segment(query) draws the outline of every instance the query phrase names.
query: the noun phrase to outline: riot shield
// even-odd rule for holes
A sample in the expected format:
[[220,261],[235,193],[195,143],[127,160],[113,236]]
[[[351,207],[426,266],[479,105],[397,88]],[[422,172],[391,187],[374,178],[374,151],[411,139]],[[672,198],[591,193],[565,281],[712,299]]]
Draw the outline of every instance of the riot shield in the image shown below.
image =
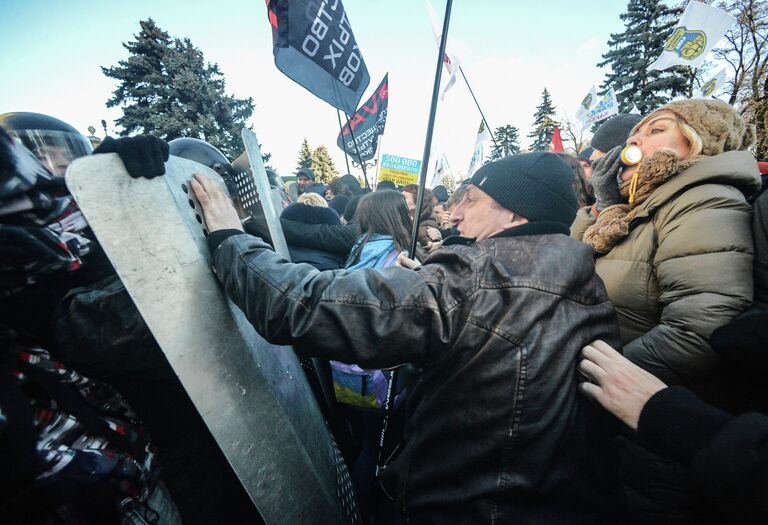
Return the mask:
[[276,347],[260,337],[236,305],[226,298],[213,273],[205,238],[207,233],[201,208],[194,197],[189,183],[193,172],[204,172],[224,188],[223,180],[214,172],[193,161],[172,157],[166,164],[166,175],[150,180],[130,178],[117,154],[103,154],[77,159],[67,171],[66,182],[95,234],[181,382],[266,523],[349,523],[357,520],[349,478],[300,365],[290,347]]

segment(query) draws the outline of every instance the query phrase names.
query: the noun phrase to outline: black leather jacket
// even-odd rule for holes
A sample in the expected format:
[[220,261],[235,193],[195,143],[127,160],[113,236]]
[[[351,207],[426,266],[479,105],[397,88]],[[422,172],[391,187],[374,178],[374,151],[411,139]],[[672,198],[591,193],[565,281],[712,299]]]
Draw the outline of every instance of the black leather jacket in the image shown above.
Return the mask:
[[408,362],[423,368],[421,377],[409,395],[406,443],[402,453],[385,472],[384,483],[394,495],[403,521],[418,523],[619,523],[624,506],[611,439],[600,409],[577,392],[577,357],[581,347],[598,338],[617,344],[616,316],[594,267],[590,248],[561,234],[568,231],[545,223],[534,223],[511,229],[506,235],[475,242],[457,237],[428,258],[418,271],[402,269],[319,272],[309,266],[286,263],[258,238],[219,231],[210,237],[217,273],[231,298],[240,306],[260,333],[275,344],[292,344],[301,355],[340,360],[371,368],[384,368]]

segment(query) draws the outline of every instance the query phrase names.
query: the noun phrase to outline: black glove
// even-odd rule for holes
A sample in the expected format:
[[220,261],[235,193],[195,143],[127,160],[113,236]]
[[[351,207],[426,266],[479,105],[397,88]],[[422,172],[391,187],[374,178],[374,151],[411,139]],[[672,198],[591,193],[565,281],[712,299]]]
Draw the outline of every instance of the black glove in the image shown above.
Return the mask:
[[599,212],[609,206],[621,203],[621,196],[619,190],[618,177],[623,167],[621,160],[621,152],[624,146],[620,145],[611,150],[593,164],[592,169],[592,176],[591,183],[593,187],[596,200],[596,207]]
[[117,153],[123,162],[130,176],[134,178],[142,177],[150,179],[165,173],[164,163],[169,159],[169,146],[164,140],[150,135],[140,135],[133,137],[127,137],[116,139],[108,137],[94,150],[93,154],[108,153]]

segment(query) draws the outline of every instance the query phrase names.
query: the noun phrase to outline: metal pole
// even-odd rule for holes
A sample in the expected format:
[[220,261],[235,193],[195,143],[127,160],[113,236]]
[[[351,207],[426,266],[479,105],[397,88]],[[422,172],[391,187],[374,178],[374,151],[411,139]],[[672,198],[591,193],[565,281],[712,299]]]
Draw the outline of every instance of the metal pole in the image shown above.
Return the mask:
[[343,149],[345,156],[345,160],[347,171],[347,173],[351,173],[349,165],[349,161],[343,134],[343,127],[341,122],[339,109],[337,107],[337,117],[339,125],[341,137],[342,137],[342,143]]
[[474,101],[478,110],[481,115],[482,120],[490,134],[493,142],[496,148],[499,149],[498,143],[496,141],[494,133],[492,129],[489,125],[479,104],[469,83],[465,74],[462,67],[459,65],[459,70],[463,78]]
[[355,151],[363,173],[366,188],[370,188],[370,185],[367,176],[365,162],[361,159],[358,146],[352,128],[349,115],[345,113],[347,120],[347,125],[348,127],[355,146]]
[[374,187],[378,186],[379,175],[380,165],[380,158],[382,147],[383,135],[379,136],[377,152],[376,159],[376,170],[374,182]]
[[418,192],[414,220],[409,257],[413,259],[415,256],[418,239],[418,229],[427,174],[437,107],[440,84],[447,37],[448,28],[452,4],[452,0],[447,0],[445,14],[440,42],[440,46],[433,88],[432,99],[422,161]]
[[[418,235],[418,227],[422,204],[428,166],[437,106],[445,48],[452,4],[452,0],[447,0],[445,14],[433,88],[432,99],[422,162],[414,222],[409,256],[414,259]],[[397,381],[398,372],[396,368],[392,372],[388,386],[387,399],[385,407],[385,415],[382,428],[376,472],[377,478],[384,467],[384,451],[385,439],[389,420],[394,409],[396,394],[395,385]]]

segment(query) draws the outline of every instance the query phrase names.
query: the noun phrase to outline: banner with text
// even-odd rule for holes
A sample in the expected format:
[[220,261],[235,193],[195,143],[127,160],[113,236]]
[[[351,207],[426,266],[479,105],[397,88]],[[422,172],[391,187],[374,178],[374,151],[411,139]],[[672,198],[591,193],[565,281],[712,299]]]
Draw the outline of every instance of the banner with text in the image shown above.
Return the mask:
[[353,113],[370,81],[369,73],[358,47],[341,0],[267,0],[269,21],[272,27],[274,61],[279,70],[323,100],[349,114]]
[[349,125],[344,125],[337,139],[337,146],[359,163],[370,160],[374,157],[378,142],[378,137],[384,133],[386,123],[388,102],[388,74],[383,80],[365,104],[360,107],[350,120]]
[[599,122],[619,113],[619,105],[613,88],[608,88],[607,92],[597,100],[596,104],[590,109],[589,114],[584,121],[584,128],[594,123]]
[[405,186],[409,184],[418,184],[421,165],[421,160],[402,157],[388,154],[384,154],[381,158],[381,162],[379,172],[379,180],[389,180],[400,186]]

